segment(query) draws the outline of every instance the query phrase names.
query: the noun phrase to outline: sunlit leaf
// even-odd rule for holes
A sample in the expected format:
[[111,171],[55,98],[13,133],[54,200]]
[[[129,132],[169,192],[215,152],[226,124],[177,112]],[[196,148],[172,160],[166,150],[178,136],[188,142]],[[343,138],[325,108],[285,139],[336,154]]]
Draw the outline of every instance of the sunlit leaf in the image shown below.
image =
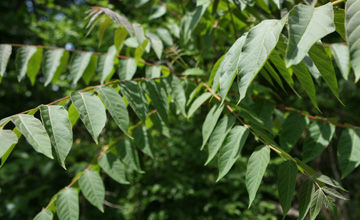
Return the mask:
[[9,150],[12,145],[17,143],[18,141],[18,139],[16,135],[13,131],[9,130],[0,129],[0,158]]
[[341,179],[342,178],[344,178],[349,174],[357,167],[360,165],[360,131],[358,130],[348,129],[344,129],[342,133],[338,142],[337,152],[337,156],[340,169],[342,173]]
[[59,193],[55,202],[56,204],[56,209],[57,215],[60,220],[68,220],[79,219],[79,197],[78,192],[76,189],[72,188],[65,188],[64,190]]
[[81,175],[79,180],[79,184],[81,191],[86,199],[93,205],[98,208],[101,212],[104,212],[103,205],[103,204],[105,197],[105,190],[103,182],[100,176],[97,172],[93,170],[89,170]]
[[9,59],[12,52],[12,46],[10,45],[0,45],[0,77],[4,76],[8,62]]
[[215,104],[208,113],[203,124],[202,129],[202,135],[203,139],[201,149],[203,149],[207,142],[210,137],[211,133],[212,133],[221,114],[223,110],[224,106],[225,105]]
[[143,90],[140,85],[135,82],[131,81],[127,81],[123,82],[120,82],[119,85],[121,93],[123,94],[129,103],[129,104],[141,121],[145,122],[146,117],[148,112],[148,104]]
[[46,209],[44,209],[36,215],[33,220],[52,220],[53,218],[53,214],[50,210]]
[[160,38],[155,34],[151,33],[147,33],[146,35],[149,39],[151,43],[151,47],[152,47],[155,53],[159,60],[160,58],[161,60],[162,50],[163,52],[163,47],[164,47],[162,42]]
[[348,80],[348,78],[350,71],[350,57],[349,50],[347,45],[339,44],[331,44],[330,47],[334,58],[337,65],[340,70],[342,77],[346,80]]
[[97,69],[97,73],[100,78],[100,82],[102,83],[106,82],[105,81],[109,76],[112,72],[114,67],[114,58],[116,54],[116,49],[114,45],[110,47],[109,48],[107,54],[101,54],[98,59]]
[[101,157],[98,161],[98,163],[100,166],[105,172],[108,175],[114,180],[120,183],[121,184],[129,184],[128,180],[126,178],[125,167],[121,161],[115,155],[111,153],[107,153]]
[[131,80],[135,74],[137,69],[137,67],[135,59],[131,58],[129,59],[123,59],[119,61],[118,67],[118,71],[119,79],[122,80]]
[[70,76],[73,81],[73,82],[75,85],[84,73],[92,57],[92,53],[90,52],[75,52],[72,57],[72,59],[69,67],[70,71]]
[[43,66],[43,73],[45,77],[45,86],[49,84],[53,79],[61,63],[61,60],[64,54],[65,50],[63,49],[49,49],[45,51]]
[[37,76],[39,71],[41,67],[41,65],[43,54],[43,49],[38,47],[36,51],[30,59],[28,65],[27,71],[27,75],[30,80],[31,84],[33,85],[35,84],[36,76]]
[[34,54],[36,53],[37,49],[36,47],[32,46],[23,46],[18,49],[16,56],[15,66],[16,68],[16,74],[19,82],[25,77],[27,70],[29,61]]

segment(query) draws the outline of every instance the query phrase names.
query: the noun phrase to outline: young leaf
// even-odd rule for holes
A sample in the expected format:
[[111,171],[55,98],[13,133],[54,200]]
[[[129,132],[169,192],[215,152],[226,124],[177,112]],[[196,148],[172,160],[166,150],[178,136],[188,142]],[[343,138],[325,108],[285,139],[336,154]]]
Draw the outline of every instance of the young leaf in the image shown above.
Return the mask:
[[95,91],[99,94],[107,109],[114,120],[119,127],[123,132],[125,134],[130,137],[129,133],[128,135],[129,115],[126,106],[126,105],[119,93],[113,88],[108,86],[103,85],[99,87],[95,87]]
[[181,84],[180,80],[173,74],[170,74],[166,79],[169,85],[169,88],[170,94],[174,101],[177,106],[182,114],[186,117],[186,98],[184,89]]
[[28,64],[27,73],[28,78],[30,79],[31,85],[34,85],[35,83],[36,77],[41,67],[42,58],[43,54],[43,49],[38,47],[36,51],[30,59]]
[[319,174],[315,174],[313,177],[317,179],[317,180],[322,182],[330,186],[340,189],[344,191],[348,191],[344,189],[338,182],[331,178],[325,175]]
[[345,22],[346,38],[348,43],[350,54],[351,64],[353,71],[354,69],[355,77],[355,82],[357,82],[360,78],[360,42],[358,39],[360,38],[360,34],[359,30],[360,26],[360,14],[358,13],[360,10],[360,1],[356,0],[347,0],[345,6]]
[[114,58],[116,54],[116,48],[113,44],[111,47],[109,47],[107,54],[103,54],[99,56],[97,68],[97,74],[98,74],[100,78],[100,83],[101,81],[102,85],[109,76],[113,70],[114,66]]
[[207,83],[207,85],[212,85],[212,90],[216,90],[219,82],[220,76],[221,75],[216,75],[219,68],[222,62],[226,55],[221,56],[219,59],[218,59],[213,67],[213,68],[210,75],[209,79]]
[[6,72],[6,67],[8,63],[8,61],[12,52],[12,46],[10,45],[0,45],[0,77],[4,76],[5,70]]
[[167,95],[165,90],[162,85],[159,84],[154,81],[155,80],[145,81],[146,89],[147,93],[151,99],[151,104],[158,112],[160,116],[164,121],[167,125],[168,119],[169,105]]
[[125,138],[127,139],[123,139],[117,144],[116,145],[116,149],[118,153],[120,160],[131,169],[136,171],[140,173],[144,173],[143,172],[140,167],[140,164],[138,154],[135,148],[131,143],[129,139]]
[[94,54],[92,54],[92,55],[87,66],[82,75],[82,78],[86,85],[90,85],[89,84],[96,72],[96,71],[98,56]]
[[147,33],[146,35],[149,39],[151,43],[151,47],[152,47],[155,53],[159,60],[160,58],[161,60],[162,50],[163,52],[163,47],[164,47],[162,42],[160,38],[155,34],[151,33]]
[[341,194],[335,190],[335,189],[324,186],[323,188],[322,186],[322,190],[329,195],[331,195],[337,198],[345,200],[349,200]]
[[203,149],[207,142],[216,125],[217,122],[223,110],[224,106],[225,105],[215,104],[208,113],[203,124],[202,131],[203,142],[202,143],[201,150]]
[[50,210],[46,209],[44,209],[36,215],[33,220],[52,220],[53,218],[53,214]]
[[134,23],[133,26],[135,34],[135,36],[139,45],[143,45],[142,44],[145,39],[145,36],[144,31],[141,25],[142,24]]
[[61,63],[61,60],[64,54],[65,50],[63,49],[49,49],[45,51],[43,66],[43,73],[45,77],[45,86],[46,86],[51,82],[54,77],[57,70]]
[[289,42],[286,50],[286,54],[285,59],[288,67],[298,64],[301,62],[313,44],[323,37],[335,31],[333,7],[330,2],[322,6],[315,8],[312,6],[300,4],[296,5],[290,12],[288,21],[289,25]]
[[104,34],[107,27],[111,21],[112,20],[111,18],[107,18],[100,26],[98,38],[99,41],[98,46],[99,48],[100,46],[101,45]]
[[299,195],[299,219],[302,220],[305,218],[308,211],[310,209],[311,201],[313,197],[315,190],[314,184],[309,177],[302,185]]
[[320,211],[324,201],[325,196],[322,191],[323,190],[319,189],[313,194],[312,200],[311,198],[310,215],[310,219],[312,220],[316,219],[316,218]]
[[219,152],[219,156],[218,163],[219,173],[218,177],[216,181],[218,181],[227,174],[236,161],[241,152],[249,133],[248,129],[242,126],[236,126],[232,128],[223,145]]
[[[143,40],[142,44],[139,44],[136,49],[135,52],[134,57],[136,61],[136,63],[137,61],[138,63],[141,58],[143,54],[146,49],[149,42],[146,38],[145,40]],[[150,46],[149,49],[150,51]]]
[[260,185],[265,172],[267,167],[270,160],[270,149],[267,145],[264,145],[257,147],[251,155],[248,161],[246,175],[246,187],[249,194],[249,206],[247,207],[250,207],[256,195],[258,189]]
[[157,34],[164,43],[168,46],[172,46],[174,43],[172,38],[171,35],[167,29],[163,28],[158,28],[157,30]]
[[16,135],[13,131],[9,130],[0,129],[0,158],[9,150],[12,145],[17,143],[18,141],[18,139]]
[[[54,75],[51,81],[51,78],[50,78],[48,83],[52,82],[53,85],[55,85],[60,76],[63,72],[66,69],[67,65],[70,55],[69,51],[63,51],[63,55],[61,56],[60,63],[57,68]],[[45,81],[45,85],[47,85],[46,83]]]
[[360,131],[358,130],[348,129],[344,129],[339,140],[337,150],[337,156],[340,169],[342,173],[342,174],[341,178],[344,178],[349,174],[357,167],[360,165]]
[[60,220],[66,220],[79,219],[79,197],[78,192],[76,189],[72,188],[66,188],[59,193],[55,202],[56,204],[56,209],[57,215]]
[[315,122],[310,125],[309,129],[309,133],[305,139],[304,141],[303,148],[303,161],[306,163],[312,160],[318,156],[328,145],[333,136],[335,129],[334,125],[327,123]]
[[37,48],[33,46],[23,46],[18,49],[16,56],[15,66],[16,68],[16,74],[19,82],[25,77],[27,70],[29,61],[33,55],[34,55],[37,50]]
[[148,110],[148,105],[144,92],[140,86],[140,85],[133,81],[127,81],[123,82],[120,82],[119,85],[121,93],[123,94],[129,103],[129,104],[141,121],[144,122],[147,116]]
[[77,121],[79,119],[80,115],[76,109],[72,103],[68,109],[68,114],[71,125],[73,127]]
[[96,207],[102,212],[104,212],[103,205],[103,204],[105,197],[105,190],[103,182],[100,176],[97,172],[93,170],[89,170],[81,175],[79,181],[79,185],[82,192],[84,196],[90,203]]
[[56,157],[61,166],[66,170],[65,161],[66,157],[71,149],[73,141],[73,136],[71,123],[68,117],[68,113],[63,106],[52,106],[40,105],[41,117],[45,128],[50,138],[54,151]]
[[209,155],[205,164],[206,165],[214,158],[216,154],[219,150],[222,145],[225,138],[230,131],[235,122],[235,117],[231,115],[225,115],[219,122],[211,135],[208,146]]
[[145,154],[146,154],[152,158],[154,158],[152,151],[152,137],[150,133],[145,125],[143,125],[138,127],[133,130],[134,141],[137,147]]
[[295,162],[291,160],[289,160],[280,165],[278,177],[278,187],[279,197],[280,203],[283,209],[283,216],[285,216],[288,212],[291,207],[291,203],[293,198],[293,196],[295,189],[296,183],[297,167]]
[[83,93],[76,92],[72,92],[70,97],[73,104],[76,109],[80,114],[80,118],[91,135],[97,145],[98,143],[98,138],[100,133],[105,126],[106,118],[106,114],[104,106],[100,99],[94,94],[85,92]]
[[344,40],[346,41],[345,24],[344,25],[345,19],[345,11],[346,10],[335,7],[334,10],[334,22],[336,30],[336,32],[338,32],[343,39]]
[[122,45],[128,34],[128,33],[125,27],[123,26],[121,26],[117,28],[115,32],[114,39],[114,44],[116,48],[117,52],[117,54],[118,54]]
[[114,154],[110,153],[107,153],[101,157],[98,161],[98,163],[100,166],[105,172],[108,175],[114,180],[121,184],[129,184],[128,180],[126,178],[125,168],[123,164]]
[[239,102],[245,97],[248,87],[262,67],[279,40],[279,36],[286,22],[287,17],[286,15],[283,19],[279,20],[265,20],[251,29],[248,34],[240,55],[239,60],[237,67],[238,84],[240,95]]
[[21,114],[20,115],[16,115],[11,117],[12,122],[13,122],[18,129],[25,137],[28,142],[37,152],[41,153],[50,158],[53,159],[51,145],[49,137],[44,128],[42,124],[38,119],[31,115],[27,115]]
[[128,59],[123,59],[119,61],[118,67],[118,71],[119,79],[122,80],[131,80],[135,74],[136,73],[137,67],[136,60],[132,58]]
[[289,152],[294,146],[298,141],[307,125],[309,120],[304,116],[297,114],[289,114],[289,115],[285,120],[282,126],[282,128],[280,134],[280,145],[282,149],[286,152]]
[[73,82],[75,85],[84,73],[92,57],[92,53],[90,52],[75,52],[73,55],[71,63],[69,69],[70,67],[70,76],[73,81]]
[[337,65],[340,70],[342,77],[346,80],[348,80],[348,76],[350,72],[350,57],[349,50],[347,45],[339,44],[331,44],[330,47],[331,50],[335,61]]
[[201,94],[198,98],[197,97],[191,105],[188,111],[187,117],[190,118],[191,118],[191,117],[198,108],[212,96],[212,94],[208,92]]

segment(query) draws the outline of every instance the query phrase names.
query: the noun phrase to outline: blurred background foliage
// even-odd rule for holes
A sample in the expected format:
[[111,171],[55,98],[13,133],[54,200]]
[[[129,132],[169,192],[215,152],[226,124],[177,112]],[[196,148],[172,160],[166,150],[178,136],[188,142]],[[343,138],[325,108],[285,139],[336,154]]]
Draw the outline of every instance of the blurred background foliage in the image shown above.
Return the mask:
[[[157,128],[151,129],[154,141],[154,160],[140,152],[141,166],[145,173],[128,173],[129,185],[120,185],[102,173],[106,190],[106,203],[104,215],[80,196],[80,219],[200,219],[281,219],[281,212],[277,198],[277,175],[278,165],[283,161],[273,152],[271,161],[252,207],[248,210],[248,196],[245,185],[245,177],[247,160],[252,151],[259,143],[251,138],[246,143],[241,156],[228,175],[216,184],[217,168],[216,161],[205,167],[206,153],[199,150],[201,143],[201,126],[208,111],[212,104],[205,104],[190,121],[182,116],[171,116],[169,127],[170,138],[164,136]],[[168,12],[160,18],[152,20],[148,19],[160,1],[127,0],[1,0],[0,5],[0,43],[15,43],[44,45],[103,52],[112,44],[116,24],[111,23],[106,31],[100,47],[98,47],[98,24],[88,37],[85,16],[91,6],[104,6],[125,15],[130,21],[142,24],[145,30],[150,31],[180,23],[177,17]],[[69,183],[74,176],[85,168],[99,149],[93,142],[81,123],[74,126],[74,145],[67,159],[68,170],[63,170],[57,163],[38,154],[23,140],[17,146],[0,172],[0,219],[32,219],[50,200],[52,196]],[[261,8],[252,8],[260,18],[247,15],[245,21],[242,14],[237,12],[233,6],[235,24],[237,28],[236,32],[232,29],[229,12],[220,5],[217,13],[218,25],[215,36],[213,31],[214,19],[210,12],[206,13],[194,32],[192,41],[188,44],[184,45],[174,37],[175,43],[181,50],[184,61],[189,66],[200,65],[206,72],[210,72],[215,61],[228,50],[238,36],[251,27],[256,19],[272,18],[280,16],[280,11],[269,14],[264,13]],[[67,95],[72,91],[87,87],[83,84],[73,85],[65,78],[60,81],[59,85],[44,87],[43,83],[37,83],[33,87],[28,80],[18,83],[14,71],[9,71],[0,86],[0,118],[29,109],[42,103],[47,103]],[[317,84],[318,101],[324,116],[336,120],[351,122],[356,125],[360,124],[359,110],[360,91],[353,83],[338,77],[341,97],[346,106],[342,107],[335,99],[326,85]],[[360,177],[358,168],[341,183],[348,191],[350,200],[339,203],[341,219],[358,219],[360,203]],[[337,143],[332,143],[323,154],[310,163],[312,167],[339,180],[336,159],[332,156],[336,149]],[[310,102],[293,95],[289,96],[277,89],[275,99],[279,103],[317,114]],[[195,8],[195,1],[187,0],[165,2],[169,8],[181,16]],[[109,120],[102,138],[102,143],[122,135],[114,123]],[[269,83],[260,77],[261,86],[253,82],[253,91],[268,91]],[[318,219],[332,219],[331,215],[324,210]],[[150,53],[145,60],[152,62],[156,61],[155,55]],[[168,64],[172,57],[163,55],[162,64]],[[340,37],[335,35],[326,39],[330,42],[337,42]],[[134,50],[127,48],[121,52],[131,56]],[[297,145],[291,153],[300,157],[300,153]],[[11,59],[8,70],[14,70],[14,59]],[[294,199],[293,205],[295,213],[298,205],[298,198]],[[298,1],[285,1],[290,7]],[[296,85],[298,91],[305,97],[300,85]],[[181,72],[179,65],[174,65],[174,69]],[[216,41],[216,51],[210,46]],[[275,115],[282,115],[281,111],[275,110]],[[287,216],[291,220],[297,213]],[[195,87],[189,83],[189,88]]]

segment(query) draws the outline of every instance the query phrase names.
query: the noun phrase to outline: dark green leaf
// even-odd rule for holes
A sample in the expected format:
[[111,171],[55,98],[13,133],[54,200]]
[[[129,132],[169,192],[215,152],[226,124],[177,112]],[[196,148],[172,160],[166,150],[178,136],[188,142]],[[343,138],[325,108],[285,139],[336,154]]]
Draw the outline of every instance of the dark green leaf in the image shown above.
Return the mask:
[[337,156],[340,169],[342,173],[341,179],[342,178],[344,178],[349,174],[357,167],[360,165],[360,131],[358,130],[348,129],[344,129],[338,142],[337,152]]
[[152,158],[154,158],[152,151],[152,137],[146,126],[142,125],[134,129],[133,132],[134,141],[136,145],[142,152],[146,154]]
[[128,180],[126,178],[125,168],[123,164],[114,154],[111,153],[107,153],[101,157],[98,161],[98,163],[103,170],[114,180],[120,183],[121,184],[129,184]]
[[146,91],[149,96],[151,100],[151,104],[157,111],[162,119],[167,125],[168,120],[169,104],[167,95],[165,90],[161,84],[157,83],[153,80],[151,80],[145,82],[146,87]]
[[299,199],[299,219],[302,220],[305,218],[307,213],[310,208],[311,203],[311,199],[312,199],[315,192],[315,189],[314,184],[309,177],[303,184],[300,190]]
[[135,82],[131,81],[127,81],[123,82],[120,82],[119,85],[121,93],[125,96],[131,107],[142,122],[146,122],[145,121],[148,111],[148,105],[144,92],[140,86],[140,85]]
[[102,212],[104,212],[103,205],[103,204],[105,197],[105,190],[103,182],[100,176],[97,172],[93,170],[89,170],[81,175],[79,181],[79,185],[82,192],[84,196],[90,203],[96,207]]
[[291,204],[295,190],[296,180],[297,171],[297,167],[295,162],[291,160],[289,160],[280,165],[280,166],[278,174],[278,187],[279,197],[280,203],[283,209],[283,216],[287,216],[286,215],[291,207]]
[[225,105],[215,104],[208,113],[205,119],[202,129],[202,134],[203,140],[202,144],[201,149],[202,150],[206,144],[210,136],[213,131],[220,116],[223,110],[224,106]]
[[289,115],[285,120],[282,126],[282,128],[280,134],[280,145],[283,150],[287,152],[289,152],[294,146],[298,141],[306,127],[309,121],[306,117],[298,114],[289,114]]

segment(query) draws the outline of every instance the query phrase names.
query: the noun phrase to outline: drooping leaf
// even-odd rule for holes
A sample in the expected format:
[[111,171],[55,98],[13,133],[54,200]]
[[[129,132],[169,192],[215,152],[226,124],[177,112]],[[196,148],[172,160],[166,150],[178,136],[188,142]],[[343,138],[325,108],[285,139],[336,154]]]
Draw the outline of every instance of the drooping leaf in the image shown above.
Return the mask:
[[332,188],[330,188],[326,186],[325,186],[321,188],[323,189],[322,190],[327,194],[335,197],[340,199],[347,200],[348,200],[348,199],[334,189]]
[[203,124],[202,129],[202,135],[203,139],[201,149],[202,150],[206,144],[210,136],[213,131],[220,116],[223,110],[224,106],[225,105],[215,104],[208,113]]
[[72,128],[71,123],[68,116],[68,113],[63,106],[52,106],[40,105],[41,117],[45,128],[49,136],[54,150],[55,156],[62,167],[66,170],[65,160],[72,146],[73,140]]
[[148,112],[148,104],[143,90],[140,85],[133,81],[126,81],[124,82],[120,82],[119,85],[121,93],[123,94],[129,103],[129,104],[139,118],[144,123]]
[[226,138],[224,143],[222,147],[219,152],[219,156],[218,163],[219,173],[218,177],[216,181],[218,181],[227,174],[236,161],[241,152],[249,133],[249,131],[247,128],[238,125],[233,127]]
[[326,208],[330,211],[336,220],[338,220],[338,216],[337,207],[335,204],[335,199],[331,197],[324,195],[324,203],[323,201],[325,208]]
[[100,166],[105,172],[108,175],[114,180],[120,183],[121,184],[129,184],[129,183],[126,177],[125,168],[122,162],[112,153],[107,153],[101,157],[98,161],[98,163]]
[[111,18],[107,18],[100,26],[98,38],[99,41],[98,46],[99,48],[102,42],[103,37],[107,27],[111,21],[112,20]]
[[317,179],[317,180],[322,182],[330,186],[340,189],[344,191],[348,191],[344,189],[338,182],[331,178],[325,175],[319,174],[315,174],[313,177]]
[[181,75],[186,76],[201,76],[205,75],[205,72],[200,68],[188,68],[190,69],[186,69],[183,73],[182,71]]
[[15,66],[16,68],[16,74],[19,82],[25,77],[27,70],[29,61],[33,55],[34,55],[37,50],[37,48],[33,46],[23,46],[18,49],[16,56]]
[[161,60],[161,57],[163,49],[163,44],[160,38],[155,34],[151,33],[147,33],[146,35],[149,39],[151,43],[151,47],[152,47],[155,53],[159,60],[160,58]]
[[141,58],[143,54],[146,49],[149,42],[149,41],[150,40],[146,39],[141,43],[143,44],[139,44],[136,49],[135,52],[134,57],[136,61],[136,62],[140,62],[139,61]]
[[55,75],[55,74],[61,63],[61,60],[64,54],[65,50],[63,49],[50,49],[45,51],[43,66],[43,73],[45,77],[45,86],[46,86],[51,82]]
[[319,70],[310,57],[311,56],[306,55],[303,60],[303,62],[307,68],[309,72],[312,76],[314,79],[315,77],[316,82],[319,84],[321,80],[321,76],[322,76]]
[[162,117],[160,117],[158,112],[155,113],[155,114],[151,116],[151,120],[153,123],[155,128],[159,130],[161,133],[162,134],[167,137],[170,138],[170,133],[169,129],[165,123],[161,118]]
[[145,39],[145,36],[144,31],[141,25],[142,24],[134,23],[133,26],[135,34],[135,36],[139,45],[143,45],[142,44]]
[[46,209],[44,209],[36,215],[33,220],[52,220],[53,218],[53,214],[50,210]]
[[155,9],[154,13],[153,13],[147,18],[150,20],[156,19],[162,17],[166,12],[167,11],[165,6],[163,5],[159,6],[156,6]]
[[116,54],[116,48],[113,44],[111,47],[109,47],[107,54],[101,54],[98,59],[97,69],[97,73],[100,78],[100,83],[101,81],[102,85],[109,76],[113,70],[114,66],[114,58]]
[[128,131],[129,119],[129,115],[127,110],[126,105],[119,93],[113,88],[108,86],[103,85],[99,87],[95,87],[95,91],[99,94],[107,109],[114,120],[119,127],[123,132],[125,134],[129,136]]
[[7,67],[8,61],[12,52],[12,46],[10,45],[0,45],[0,77],[3,77]]
[[330,47],[331,50],[334,58],[337,65],[340,70],[342,77],[346,80],[348,80],[348,76],[350,72],[350,57],[349,50],[347,45],[339,44],[331,44]]
[[[63,53],[60,60],[60,63],[57,68],[54,75],[53,74],[52,81],[50,77],[48,80],[48,83],[52,82],[53,85],[55,85],[60,76],[66,68],[69,60],[70,55],[69,51],[63,51]],[[45,85],[47,85],[47,82],[45,82]]]
[[160,116],[164,121],[167,125],[168,119],[169,105],[167,95],[165,90],[162,85],[157,83],[153,80],[151,80],[145,82],[146,88],[147,93],[151,99],[151,103],[150,104],[156,109]]
[[166,79],[169,85],[169,91],[170,95],[173,99],[175,103],[179,109],[182,114],[186,117],[186,98],[184,89],[181,84],[181,82],[174,74],[170,74]]
[[174,43],[170,33],[167,29],[163,28],[158,28],[157,30],[157,34],[164,43],[168,46],[172,46]]
[[150,133],[145,125],[143,125],[134,129],[133,132],[134,141],[137,147],[145,154],[146,154],[152,158],[154,158],[152,151],[152,138],[151,133]]
[[345,23],[346,37],[350,53],[350,57],[352,69],[354,70],[355,76],[355,82],[357,82],[360,78],[360,41],[358,40],[360,37],[360,14],[358,13],[360,10],[360,1],[356,0],[347,0],[345,6]]
[[117,28],[115,32],[114,39],[114,44],[116,48],[117,52],[118,54],[120,50],[120,48],[121,48],[124,41],[128,35],[128,33],[125,27],[123,26],[121,26]]
[[283,19],[279,20],[265,20],[251,29],[247,36],[239,58],[239,62],[237,68],[238,84],[240,95],[239,102],[246,96],[246,92],[250,84],[262,67],[266,61],[268,57],[276,45],[279,39],[280,34],[286,21],[287,15]]
[[286,94],[286,91],[280,78],[277,73],[271,65],[267,62],[264,65],[264,67],[267,71],[277,83]]
[[119,61],[118,67],[118,71],[119,79],[122,80],[131,80],[135,74],[136,73],[137,67],[136,60],[132,58],[128,59],[123,59]]
[[303,148],[303,160],[305,163],[310,161],[317,157],[328,145],[333,136],[335,129],[334,125],[327,123],[315,122],[310,125],[309,129],[309,133],[306,137],[304,141]]
[[278,175],[278,184],[279,200],[281,205],[283,209],[283,216],[285,216],[288,212],[291,207],[291,203],[292,201],[296,183],[297,167],[295,162],[291,160],[289,160],[280,165]]
[[92,53],[90,52],[75,52],[73,55],[72,60],[69,67],[70,71],[70,76],[73,81],[73,82],[75,85],[84,73],[91,59],[92,55]]
[[322,6],[315,8],[312,6],[300,4],[296,5],[290,12],[288,21],[289,25],[289,42],[286,51],[286,55],[285,57],[288,68],[289,67],[300,63],[313,44],[323,37],[335,31],[333,7],[330,2]]
[[198,98],[197,97],[191,105],[188,111],[187,117],[190,118],[201,105],[209,99],[212,95],[211,93],[208,92],[201,94]]
[[360,165],[360,131],[351,129],[344,129],[339,140],[337,150],[337,156],[340,169],[342,173],[341,179],[342,178],[344,178],[349,174],[357,167]]
[[304,116],[297,114],[290,114],[285,120],[282,126],[282,128],[280,134],[280,145],[283,150],[287,152],[289,152],[294,146],[298,141],[301,136],[307,125],[309,120]]
[[235,117],[231,115],[225,115],[219,122],[211,135],[208,146],[209,155],[205,164],[206,165],[214,158],[216,154],[219,150],[222,145],[225,138],[230,131],[235,122]]
[[264,69],[261,69],[259,73],[264,77],[266,81],[268,81],[274,88],[274,84],[272,80],[272,79],[267,71],[263,68]]
[[247,166],[246,177],[246,187],[249,194],[249,206],[247,207],[250,207],[256,195],[258,189],[260,185],[265,172],[267,167],[270,160],[270,149],[267,145],[263,145],[256,148],[249,158]]
[[20,115],[16,115],[11,117],[12,122],[13,122],[18,129],[24,136],[29,144],[38,152],[41,153],[50,158],[53,159],[51,145],[49,137],[44,128],[42,124],[38,119],[31,115],[27,115],[21,114]]
[[145,70],[146,76],[146,78],[157,78],[161,76],[161,66],[157,65],[153,66],[147,66]]
[[56,209],[57,215],[60,220],[68,220],[79,219],[79,197],[78,192],[76,189],[72,188],[66,188],[59,193],[55,202],[56,204]]
[[105,108],[100,99],[94,94],[86,92],[81,93],[77,92],[72,92],[70,97],[73,104],[76,109],[80,114],[80,118],[91,135],[97,145],[98,143],[98,138],[100,133],[105,125],[106,119],[106,115]]
[[18,141],[18,139],[16,135],[13,131],[9,130],[0,129],[0,158],[9,150],[12,145],[17,143]]
[[96,72],[97,63],[98,57],[97,55],[93,54],[90,59],[88,64],[82,75],[82,78],[86,85],[90,85],[89,84],[91,81]]
[[30,59],[28,63],[27,74],[28,78],[29,78],[32,85],[36,84],[35,83],[36,77],[37,76],[39,71],[41,67],[41,65],[43,54],[43,49],[38,47],[36,51]]
[[335,96],[339,101],[339,102],[343,104],[339,96],[337,79],[336,78],[336,74],[331,60],[327,54],[324,47],[321,42],[317,42],[311,47],[309,51],[309,55],[314,63],[318,69],[323,78]]
[[310,215],[310,219],[312,220],[316,219],[316,218],[320,211],[324,201],[325,196],[322,191],[323,190],[319,189],[313,194],[312,200],[311,198]]
[[299,219],[302,220],[304,219],[309,209],[310,209],[311,201],[315,192],[315,189],[314,184],[309,177],[302,185],[299,196]]
[[133,146],[128,138],[124,138],[126,139],[123,139],[116,144],[116,149],[118,153],[120,160],[131,169],[136,171],[140,173],[144,173],[143,172],[141,169],[138,154],[134,146]]
[[69,107],[68,112],[69,119],[71,123],[72,128],[73,127],[80,117],[80,115],[72,103]]
[[219,59],[218,59],[213,67],[213,68],[208,81],[207,84],[208,85],[212,85],[212,90],[216,90],[217,87],[219,82],[220,76],[221,75],[216,76],[216,75],[221,64],[226,55],[221,56]]
[[89,170],[81,175],[79,181],[79,185],[82,192],[84,196],[90,203],[96,207],[102,212],[104,212],[103,205],[103,204],[105,197],[105,190],[103,182],[100,176],[97,172],[93,170]]
[[336,30],[336,32],[338,32],[342,38],[346,41],[346,37],[345,26],[345,10],[343,9],[338,8],[334,8],[334,22]]

